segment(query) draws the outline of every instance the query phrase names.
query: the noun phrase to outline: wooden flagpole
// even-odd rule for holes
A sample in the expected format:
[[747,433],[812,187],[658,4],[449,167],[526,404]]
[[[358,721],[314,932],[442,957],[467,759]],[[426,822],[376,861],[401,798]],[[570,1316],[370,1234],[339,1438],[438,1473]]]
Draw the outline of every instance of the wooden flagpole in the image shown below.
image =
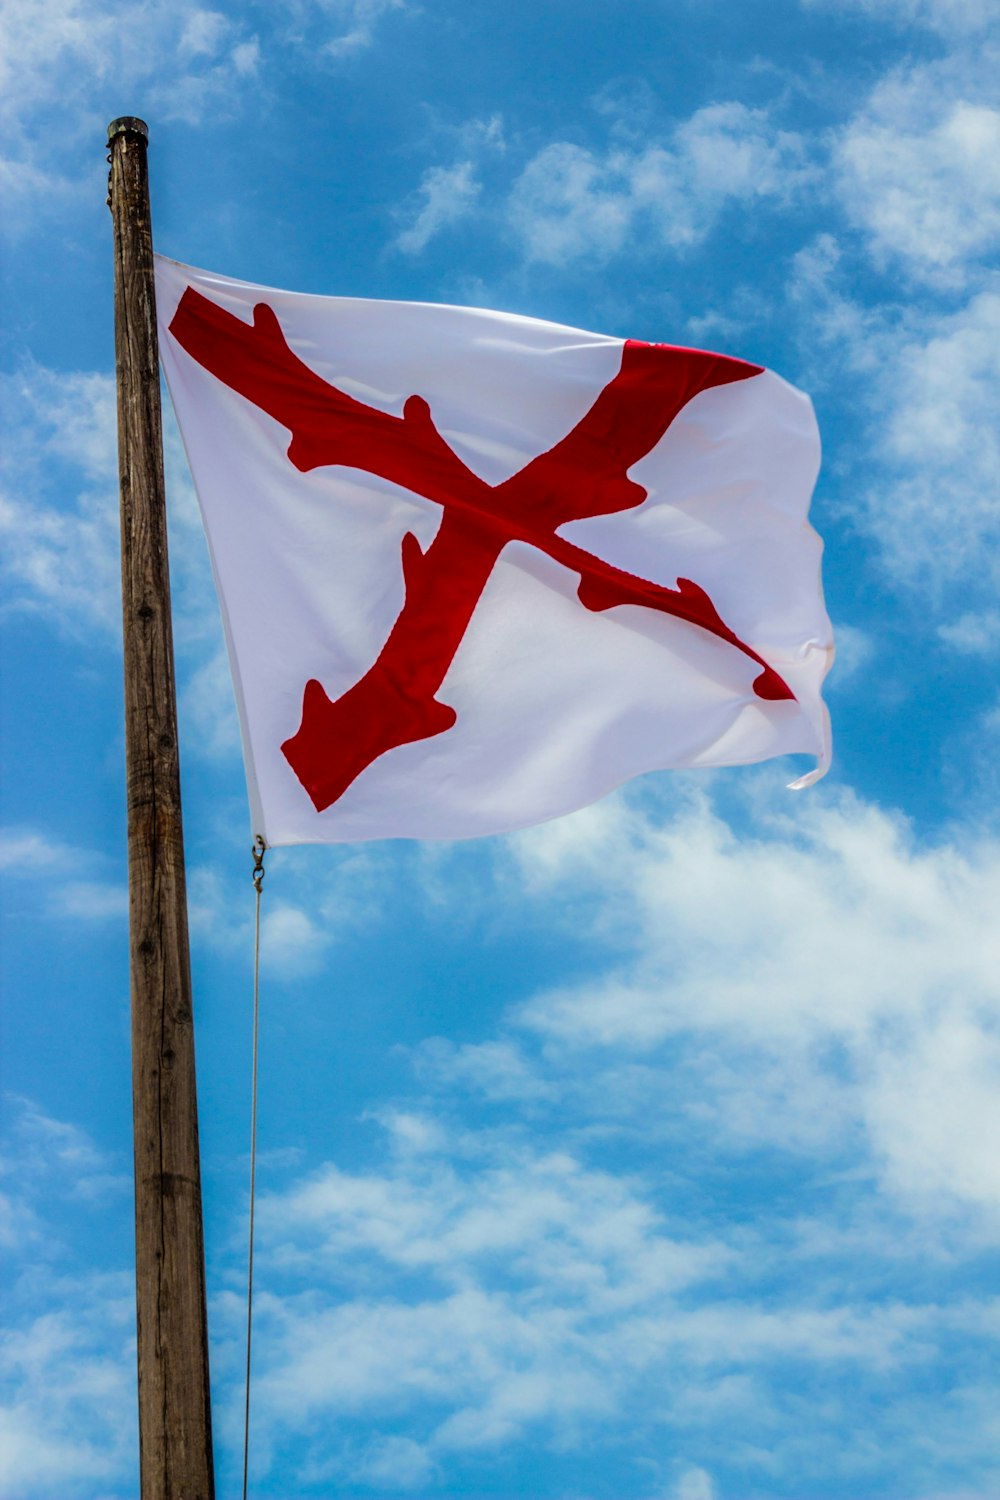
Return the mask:
[[135,1178],[139,1420],[142,1500],[211,1500],[214,1496],[205,1281],[193,1028],[164,491],[158,356],[145,122],[127,116],[109,124],[109,200],[114,226],[114,282],[121,514]]

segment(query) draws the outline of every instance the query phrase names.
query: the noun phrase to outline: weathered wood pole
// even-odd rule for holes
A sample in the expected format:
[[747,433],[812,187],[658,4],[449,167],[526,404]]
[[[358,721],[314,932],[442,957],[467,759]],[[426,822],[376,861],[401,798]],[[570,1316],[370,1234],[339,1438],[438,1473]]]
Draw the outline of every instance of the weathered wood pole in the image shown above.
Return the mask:
[[147,126],[136,118],[119,118],[109,124],[110,204],[114,226],[114,286],[121,515],[135,1181],[139,1423],[142,1500],[211,1500],[214,1496],[205,1281],[192,1007],[163,470],[158,352],[147,163]]

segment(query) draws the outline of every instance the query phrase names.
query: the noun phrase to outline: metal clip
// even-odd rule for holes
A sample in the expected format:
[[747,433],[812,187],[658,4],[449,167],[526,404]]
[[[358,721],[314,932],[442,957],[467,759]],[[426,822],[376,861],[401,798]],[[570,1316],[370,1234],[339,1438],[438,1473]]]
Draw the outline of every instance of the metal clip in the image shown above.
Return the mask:
[[264,856],[267,846],[263,836],[257,835],[252,846],[252,851],[254,862],[254,868],[252,878],[258,897],[261,893],[262,883],[265,873],[264,864]]

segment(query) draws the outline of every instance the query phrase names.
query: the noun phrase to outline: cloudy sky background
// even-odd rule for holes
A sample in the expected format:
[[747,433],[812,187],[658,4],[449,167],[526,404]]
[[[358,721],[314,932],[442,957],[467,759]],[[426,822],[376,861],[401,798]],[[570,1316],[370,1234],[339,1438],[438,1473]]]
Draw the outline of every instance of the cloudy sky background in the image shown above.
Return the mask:
[[[836,768],[816,790],[788,795],[786,765],[647,778],[579,815],[504,840],[275,851],[266,876],[252,1492],[259,1496],[539,1497],[570,1500],[992,1500],[1000,1491],[1000,1152],[1000,776],[1000,273],[1000,17],[995,0],[481,0],[297,0],[203,9],[185,0],[6,0],[0,9],[3,218],[3,1021],[2,1238],[9,1290],[0,1353],[0,1465],[4,1500],[123,1500],[136,1494],[130,1098],[110,235],[103,127],[125,112],[150,122],[155,245],[167,255],[249,280],[308,291],[484,304],[639,338],[710,346],[769,365],[814,395],[826,454],[814,507],[839,655],[829,686]],[[238,1493],[249,1097],[250,857],[237,728],[204,544],[175,429],[166,436],[196,1003],[219,1491]]]

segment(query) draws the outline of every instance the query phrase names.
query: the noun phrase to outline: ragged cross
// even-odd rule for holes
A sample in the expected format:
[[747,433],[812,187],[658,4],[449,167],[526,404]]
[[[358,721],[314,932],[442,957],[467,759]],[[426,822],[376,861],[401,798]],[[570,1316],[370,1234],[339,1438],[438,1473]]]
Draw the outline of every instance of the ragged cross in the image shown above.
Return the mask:
[[762,700],[790,699],[794,696],[777,672],[725,624],[705,590],[685,578],[673,589],[631,574],[557,536],[557,528],[572,520],[621,512],[642,504],[647,492],[627,472],[652,449],[684,406],[701,391],[758,375],[761,367],[720,355],[632,341],[623,344],[621,368],[575,427],[556,444],[495,487],[476,475],[439,434],[426,400],[411,394],[398,417],[358,401],[322,379],[292,352],[270,305],[257,303],[250,326],[189,286],[179,302],[169,331],[202,367],[290,430],[289,459],[300,472],[331,464],[367,471],[444,507],[440,525],[425,553],[412,532],[402,538],[404,604],[375,663],[360,680],[333,701],[315,679],[305,685],[300,729],[282,744],[283,753],[319,812],[333,804],[368,766],[391,749],[443,733],[456,723],[456,711],[436,698],[501,551],[511,541],[527,542],[579,576],[578,599],[591,612],[627,604],[650,608],[689,622],[728,643],[760,666],[753,689]]

